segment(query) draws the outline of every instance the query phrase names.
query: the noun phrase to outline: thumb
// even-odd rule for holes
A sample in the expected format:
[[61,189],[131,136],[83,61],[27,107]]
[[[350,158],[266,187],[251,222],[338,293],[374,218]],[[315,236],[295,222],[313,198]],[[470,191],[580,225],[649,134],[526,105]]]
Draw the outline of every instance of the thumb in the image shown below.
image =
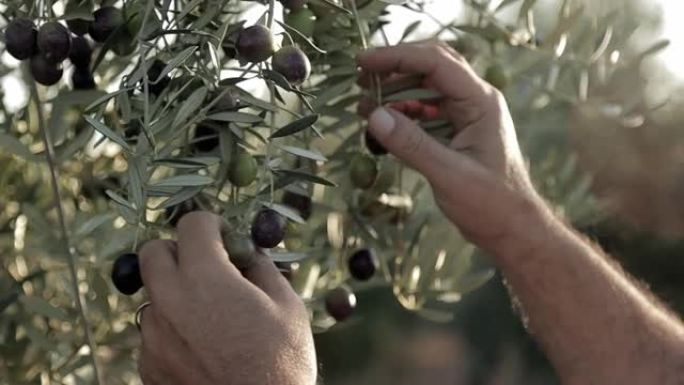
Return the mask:
[[379,107],[369,117],[369,129],[372,135],[390,152],[429,179],[443,173],[451,155],[451,150],[441,144],[429,135],[413,121],[402,113],[391,108]]

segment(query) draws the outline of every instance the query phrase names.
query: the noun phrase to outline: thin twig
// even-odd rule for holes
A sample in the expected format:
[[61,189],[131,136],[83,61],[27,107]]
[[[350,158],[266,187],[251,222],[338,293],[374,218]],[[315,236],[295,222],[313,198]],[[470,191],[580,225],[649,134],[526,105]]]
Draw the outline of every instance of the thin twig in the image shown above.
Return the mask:
[[68,263],[71,287],[74,292],[76,305],[80,317],[83,323],[83,327],[89,349],[90,356],[96,383],[98,385],[104,384],[103,380],[100,376],[100,372],[96,356],[96,347],[87,318],[85,307],[80,293],[76,265],[77,262],[68,232],[66,222],[58,181],[58,176],[57,165],[55,161],[54,150],[48,131],[45,126],[45,122],[41,103],[39,97],[35,80],[30,81],[31,95],[37,111],[39,129],[42,135],[42,139],[45,147],[45,154],[51,177],[51,184],[55,206],[57,210],[60,229],[63,243],[68,259]]

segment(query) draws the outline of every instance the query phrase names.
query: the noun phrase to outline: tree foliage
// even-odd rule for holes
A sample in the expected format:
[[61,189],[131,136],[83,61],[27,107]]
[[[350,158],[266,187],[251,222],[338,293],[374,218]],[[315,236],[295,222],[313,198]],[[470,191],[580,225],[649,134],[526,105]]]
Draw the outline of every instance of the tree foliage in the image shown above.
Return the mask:
[[[220,214],[238,233],[247,234],[254,214],[266,206],[288,219],[285,242],[269,252],[274,261],[293,270],[292,284],[311,309],[313,329],[323,331],[335,323],[325,310],[325,293],[347,284],[358,290],[378,285],[388,286],[403,306],[436,321],[450,319],[449,306],[493,276],[492,270],[479,263],[474,248],[460,238],[436,209],[424,180],[390,156],[369,155],[363,119],[356,114],[356,105],[363,95],[356,83],[356,53],[372,45],[390,44],[385,28],[394,21],[389,12],[400,7],[422,18],[406,27],[398,41],[416,40],[425,22],[439,25],[429,33],[458,49],[488,81],[503,89],[509,100],[539,188],[575,222],[591,222],[599,213],[589,192],[590,178],[579,171],[563,140],[557,140],[571,109],[593,104],[591,91],[620,73],[637,70],[642,60],[664,46],[661,42],[638,54],[620,52],[636,26],[621,18],[620,12],[592,13],[580,1],[557,1],[553,22],[536,23],[537,4],[531,0],[463,1],[466,16],[443,23],[424,11],[427,4],[420,0],[402,1],[309,0],[306,10],[283,10],[280,4],[230,0],[138,0],[112,3],[12,0],[2,5],[6,23],[23,16],[40,26],[50,20],[96,22],[98,8],[112,5],[121,11],[123,23],[95,44],[89,69],[97,89],[81,90],[68,76],[76,71],[65,61],[63,81],[48,88],[35,83],[28,62],[9,61],[0,68],[0,75],[19,78],[30,96],[26,106],[15,111],[0,105],[0,181],[0,253],[3,257],[0,279],[0,379],[11,384],[35,383],[44,379],[58,383],[95,383],[92,355],[100,365],[99,378],[108,384],[128,383],[135,378],[134,350],[138,342],[130,314],[142,297],[125,298],[116,293],[108,280],[115,256],[135,250],[147,239],[172,236],[175,211],[185,203]],[[256,56],[248,58],[240,50],[240,33],[256,23],[268,27],[277,46],[299,46],[311,62],[312,76],[301,85]],[[379,258],[379,273],[368,283],[351,282],[346,259],[359,248],[374,248]],[[380,102],[434,98],[434,93],[410,81],[398,88],[384,89],[377,83],[367,95]],[[351,183],[349,167],[361,155],[378,171],[362,184]],[[453,135],[446,121],[423,122],[424,129],[442,141]],[[312,198],[312,215],[286,201],[286,193]],[[256,164],[255,172],[233,169],[247,155],[243,164]]]

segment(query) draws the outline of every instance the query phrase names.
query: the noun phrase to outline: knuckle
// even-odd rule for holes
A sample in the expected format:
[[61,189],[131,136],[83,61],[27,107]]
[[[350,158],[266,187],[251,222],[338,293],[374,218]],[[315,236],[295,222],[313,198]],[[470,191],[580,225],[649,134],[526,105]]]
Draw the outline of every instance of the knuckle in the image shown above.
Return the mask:
[[187,213],[181,217],[178,223],[178,228],[186,228],[184,227],[192,228],[192,227],[207,221],[212,221],[216,220],[216,215],[212,213],[205,211],[193,211],[188,213]]
[[167,247],[167,241],[158,239],[156,240],[148,241],[140,248],[139,253],[139,261],[141,270],[145,270],[150,269],[151,261],[164,251]]

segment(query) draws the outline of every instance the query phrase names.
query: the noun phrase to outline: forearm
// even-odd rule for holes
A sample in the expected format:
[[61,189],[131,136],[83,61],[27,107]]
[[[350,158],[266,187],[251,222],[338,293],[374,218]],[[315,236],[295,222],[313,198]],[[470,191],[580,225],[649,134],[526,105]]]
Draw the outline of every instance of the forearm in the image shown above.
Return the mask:
[[516,246],[500,247],[492,251],[522,312],[528,327],[543,347],[566,384],[680,384],[684,376],[684,328],[679,320],[646,291],[630,278],[595,246],[554,217],[548,209],[540,206],[526,214],[517,227]]

